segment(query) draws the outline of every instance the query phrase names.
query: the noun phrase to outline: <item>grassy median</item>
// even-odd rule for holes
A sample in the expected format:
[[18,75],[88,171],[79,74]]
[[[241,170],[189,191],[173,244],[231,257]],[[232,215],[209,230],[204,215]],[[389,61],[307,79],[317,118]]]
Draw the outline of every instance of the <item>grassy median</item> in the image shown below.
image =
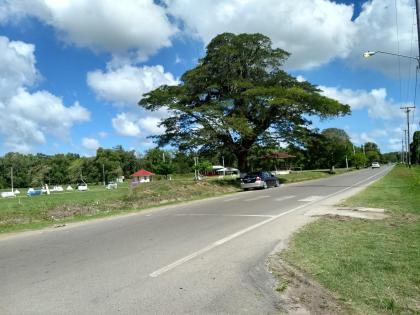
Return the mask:
[[297,266],[318,281],[344,304],[349,313],[360,314],[420,314],[420,167],[406,168],[398,165],[385,177],[354,197],[346,201],[346,205],[385,208],[390,217],[381,221],[355,219],[323,218],[307,226],[295,236],[289,249],[280,254],[290,264]]

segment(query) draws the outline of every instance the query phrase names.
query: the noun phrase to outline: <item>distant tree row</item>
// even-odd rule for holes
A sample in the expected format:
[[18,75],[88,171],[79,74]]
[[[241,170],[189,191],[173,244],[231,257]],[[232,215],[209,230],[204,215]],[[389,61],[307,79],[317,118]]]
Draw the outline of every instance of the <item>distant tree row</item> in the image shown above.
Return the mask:
[[[54,155],[9,153],[0,158],[0,188],[9,188],[11,183],[11,168],[13,168],[14,182],[14,187],[38,187],[45,184],[54,185],[76,184],[81,182],[96,183],[108,182],[122,175],[126,178],[140,168],[144,168],[157,174],[165,176],[172,174],[190,173],[197,169],[202,172],[210,171],[212,165],[220,165],[224,162],[225,166],[238,167],[238,160],[234,153],[227,150],[196,152],[186,152],[154,148],[147,151],[143,154],[139,154],[134,151],[126,151],[120,146],[110,149],[99,148],[94,157],[85,157],[71,153]],[[365,167],[374,161],[387,162],[399,162],[401,154],[397,152],[382,154],[375,143],[369,142],[361,146],[356,146],[352,144],[347,134],[341,129],[330,128],[307,137],[300,145],[290,145],[287,149],[281,148],[274,142],[267,145],[254,144],[249,153],[247,161],[247,168],[253,170],[272,170],[291,167],[303,169],[325,169],[335,167],[346,167],[346,157],[349,167]],[[287,160],[269,156],[279,152],[285,152],[294,157]],[[412,154],[413,164],[419,158]],[[196,166],[194,157],[198,157]]]
[[[37,187],[47,184],[53,185],[62,184],[76,184],[84,181],[90,183],[97,183],[108,182],[115,179],[119,176],[125,176],[126,178],[140,168],[146,168],[161,173],[158,168],[160,167],[157,156],[162,157],[161,150],[155,149],[149,151],[146,155],[142,156],[136,155],[135,151],[125,151],[120,145],[112,149],[107,149],[99,148],[94,157],[83,157],[77,154],[58,154],[49,156],[44,154],[28,155],[17,153],[8,153],[4,157],[0,157],[0,188],[10,187],[11,183],[11,168],[13,168],[14,187]],[[182,156],[177,164],[182,165]],[[177,168],[172,171],[178,171]]]

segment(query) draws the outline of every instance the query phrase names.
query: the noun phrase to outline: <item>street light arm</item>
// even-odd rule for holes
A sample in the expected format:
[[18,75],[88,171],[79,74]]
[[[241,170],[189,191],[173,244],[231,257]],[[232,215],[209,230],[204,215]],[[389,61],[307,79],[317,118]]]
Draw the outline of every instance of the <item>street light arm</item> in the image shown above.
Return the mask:
[[411,59],[412,59],[416,60],[418,64],[420,64],[420,60],[419,57],[416,57],[404,55],[398,54],[382,51],[368,51],[363,54],[363,56],[366,58],[368,58],[378,53],[383,54],[389,55],[406,58]]

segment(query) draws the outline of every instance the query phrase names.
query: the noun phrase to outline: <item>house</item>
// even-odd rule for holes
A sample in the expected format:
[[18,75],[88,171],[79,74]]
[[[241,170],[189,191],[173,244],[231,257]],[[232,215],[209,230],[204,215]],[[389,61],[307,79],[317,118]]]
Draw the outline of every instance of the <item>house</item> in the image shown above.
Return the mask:
[[152,176],[155,176],[155,174],[146,170],[142,169],[134,173],[129,176],[132,177],[131,188],[135,187],[139,184],[142,183],[146,183],[151,181]]

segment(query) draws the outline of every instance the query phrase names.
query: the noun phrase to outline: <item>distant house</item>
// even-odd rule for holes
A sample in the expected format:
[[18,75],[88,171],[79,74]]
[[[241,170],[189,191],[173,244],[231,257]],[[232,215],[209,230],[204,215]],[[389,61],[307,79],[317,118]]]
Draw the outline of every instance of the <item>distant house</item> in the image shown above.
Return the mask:
[[151,181],[152,176],[155,176],[155,174],[146,170],[142,169],[141,169],[136,172],[130,175],[131,179],[132,177],[131,187],[135,187],[139,184],[142,183],[146,183]]

